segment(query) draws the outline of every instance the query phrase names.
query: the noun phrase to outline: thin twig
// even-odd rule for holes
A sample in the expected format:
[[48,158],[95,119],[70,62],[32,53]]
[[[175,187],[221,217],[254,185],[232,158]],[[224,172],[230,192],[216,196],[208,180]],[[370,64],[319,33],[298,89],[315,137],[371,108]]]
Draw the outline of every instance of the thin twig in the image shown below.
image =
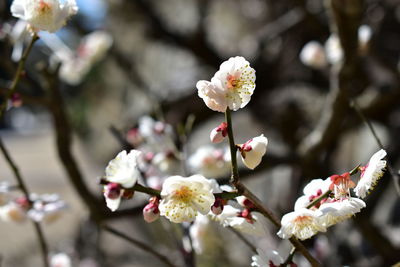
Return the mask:
[[3,116],[8,104],[8,101],[15,92],[17,86],[25,66],[25,63],[30,53],[35,42],[40,38],[38,36],[35,32],[34,34],[29,45],[25,51],[21,59],[18,64],[17,70],[15,74],[11,85],[9,89],[6,94],[4,101],[1,105],[0,108],[0,118]]
[[[281,224],[279,220],[268,207],[265,206],[260,199],[256,196],[241,183],[239,179],[239,175],[237,162],[236,157],[236,145],[234,140],[232,123],[231,116],[231,112],[228,107],[225,113],[225,118],[228,125],[228,136],[230,148],[231,156],[231,168],[232,174],[231,183],[235,186],[239,193],[243,194],[245,196],[255,205],[256,209],[272,222],[277,228],[281,227]],[[304,246],[301,242],[294,237],[291,237],[289,240],[304,257],[309,261],[312,266],[320,266],[320,264],[309,252]]]
[[[27,188],[23,179],[16,164],[14,162],[4,144],[1,138],[0,139],[0,148],[8,164],[12,170],[15,177],[18,183],[18,185],[25,197],[30,203],[31,201],[29,197],[30,195],[28,188]],[[49,267],[48,256],[48,249],[46,241],[43,232],[39,223],[37,222],[31,221],[34,225],[35,231],[39,241],[42,254],[43,262],[45,267]]]
[[167,257],[161,254],[152,247],[140,241],[128,236],[121,232],[109,226],[105,225],[101,227],[108,232],[113,234],[117,236],[134,245],[142,250],[147,252],[151,254],[157,258],[166,265],[172,267],[178,267],[172,263]]
[[[373,137],[381,149],[385,150],[385,148],[383,144],[370,121],[363,113],[360,107],[355,99],[351,99],[350,101],[350,105],[356,112],[360,118],[367,126]],[[392,176],[396,191],[399,196],[400,196],[400,191],[399,176],[393,169],[390,163],[388,161],[387,163],[387,168],[391,176]]]
[[233,233],[242,241],[255,253],[257,254],[257,248],[249,241],[239,232],[233,228],[232,227],[228,227],[229,230]]

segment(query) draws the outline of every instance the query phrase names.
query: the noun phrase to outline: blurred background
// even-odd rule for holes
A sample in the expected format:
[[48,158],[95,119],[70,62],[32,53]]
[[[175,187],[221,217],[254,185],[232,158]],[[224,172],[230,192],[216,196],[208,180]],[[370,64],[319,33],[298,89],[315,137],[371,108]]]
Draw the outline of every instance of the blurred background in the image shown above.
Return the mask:
[[[63,252],[73,257],[73,266],[164,266],[155,258],[100,229],[95,222],[104,222],[152,246],[169,257],[179,266],[189,266],[177,245],[185,234],[183,230],[163,219],[150,225],[144,222],[140,212],[147,198],[139,194],[132,200],[124,202],[120,212],[113,214],[106,209],[98,181],[106,165],[119,151],[137,146],[133,130],[140,126],[140,119],[147,115],[172,126],[172,138],[179,149],[185,148],[185,157],[189,158],[199,147],[209,144],[209,132],[224,120],[223,114],[208,109],[197,95],[196,81],[210,79],[224,60],[237,55],[245,57],[256,71],[256,88],[249,105],[233,114],[236,143],[242,143],[262,133],[269,138],[268,151],[261,165],[251,172],[241,167],[241,178],[279,217],[293,210],[294,203],[308,181],[348,171],[359,164],[364,164],[380,148],[365,123],[348,102],[337,98],[336,81],[346,89],[349,99],[356,99],[363,113],[371,122],[388,153],[388,159],[395,173],[399,171],[400,138],[400,77],[398,66],[400,51],[400,0],[376,0],[354,1],[360,4],[359,16],[352,20],[342,20],[338,26],[340,38],[347,38],[345,28],[356,33],[359,25],[369,25],[368,40],[355,51],[355,61],[346,60],[343,65],[352,67],[343,78],[337,70],[341,65],[329,59],[333,53],[325,43],[337,26],[333,25],[332,12],[328,1],[310,0],[108,0],[77,0],[79,11],[64,28],[52,35],[41,32],[26,65],[26,71],[18,87],[23,106],[14,100],[0,124],[0,134],[33,193],[57,193],[68,205],[61,218],[45,227],[45,235],[52,253]],[[400,203],[393,177],[387,172],[373,191],[366,199],[367,207],[350,220],[335,226],[304,243],[325,266],[390,266],[400,260]],[[253,252],[233,234],[215,223],[209,225],[204,251],[194,256],[197,266],[249,266]],[[15,224],[0,221],[0,266],[41,266],[37,243],[29,223]],[[16,68],[19,51],[29,39],[16,25],[17,21],[8,11],[12,0],[0,1],[0,88],[7,88]],[[267,221],[267,235],[263,238],[246,236],[253,244],[265,250],[275,249],[286,256],[291,245],[275,236],[277,229]],[[14,183],[12,173],[2,157],[0,161],[0,180]],[[322,46],[301,58],[302,50],[309,41],[317,41]],[[101,31],[101,37],[90,47],[88,35]],[[83,61],[87,51],[99,51],[88,63]],[[222,172],[218,175],[219,183],[226,183],[230,174]],[[182,127],[194,121],[191,130],[182,135]],[[307,266],[307,262],[300,257],[294,257],[299,266]],[[350,49],[345,47],[344,55],[348,58]],[[345,1],[333,0],[338,3],[346,7]]]

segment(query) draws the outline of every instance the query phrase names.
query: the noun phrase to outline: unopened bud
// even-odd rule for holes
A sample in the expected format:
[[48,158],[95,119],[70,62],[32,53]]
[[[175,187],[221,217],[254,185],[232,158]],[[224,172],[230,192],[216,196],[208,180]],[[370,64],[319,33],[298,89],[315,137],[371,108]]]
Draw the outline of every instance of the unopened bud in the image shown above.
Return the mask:
[[117,183],[108,183],[105,187],[105,191],[104,193],[107,198],[112,199],[116,199],[120,197],[121,192],[121,188],[119,184]]
[[215,215],[220,215],[223,211],[224,207],[224,203],[223,199],[222,199],[218,197],[215,200],[214,204],[212,205],[211,210]]
[[212,143],[218,143],[222,142],[227,135],[227,126],[228,126],[226,122],[222,122],[219,126],[213,129],[210,134],[210,139]]
[[149,223],[156,221],[160,216],[160,212],[158,207],[159,203],[158,198],[154,197],[152,197],[149,202],[151,202],[145,206],[143,210],[143,216],[145,221]]

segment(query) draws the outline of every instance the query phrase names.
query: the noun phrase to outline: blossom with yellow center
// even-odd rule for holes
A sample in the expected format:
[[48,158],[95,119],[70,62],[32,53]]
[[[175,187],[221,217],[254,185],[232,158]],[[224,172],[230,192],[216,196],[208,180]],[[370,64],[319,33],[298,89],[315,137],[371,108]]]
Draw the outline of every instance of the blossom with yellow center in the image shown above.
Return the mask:
[[176,176],[172,176],[166,179],[163,184],[161,194],[161,201],[159,207],[160,215],[166,217],[171,221],[176,223],[189,222],[194,221],[198,213],[200,213],[204,215],[210,212],[212,204],[216,201],[212,191],[212,187],[210,181],[201,175],[194,175],[189,177]]
[[210,109],[221,112],[225,112],[227,108],[235,111],[247,105],[255,88],[255,70],[251,68],[249,62],[242,57],[236,56],[238,57],[232,57],[228,60],[222,63],[219,69],[211,80],[211,82],[202,80],[196,84],[199,96],[203,99],[205,103]]
[[326,227],[322,223],[320,217],[321,213],[317,209],[316,211],[304,208],[294,211],[283,216],[281,222],[281,228],[277,234],[280,237],[284,239],[288,239],[293,236],[296,236],[298,239],[303,240],[307,239],[319,232],[326,232]]
[[77,13],[78,9],[75,0],[67,0],[63,2],[59,0],[14,0],[11,6],[11,12],[13,16],[21,19],[26,21],[31,27],[34,31],[43,31],[54,32],[64,26],[68,18],[73,15]]

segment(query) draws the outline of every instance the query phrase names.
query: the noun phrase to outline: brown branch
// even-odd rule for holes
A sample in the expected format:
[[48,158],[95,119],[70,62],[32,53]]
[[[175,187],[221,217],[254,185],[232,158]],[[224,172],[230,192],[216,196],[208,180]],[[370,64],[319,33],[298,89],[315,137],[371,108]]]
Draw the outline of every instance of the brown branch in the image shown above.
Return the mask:
[[[30,197],[30,193],[21,175],[17,166],[14,162],[10,155],[1,138],[0,139],[0,148],[2,152],[2,153],[11,169],[18,183],[18,185],[27,200],[31,203]],[[43,261],[45,267],[49,267],[50,266],[48,260],[48,247],[41,227],[39,223],[34,221],[32,221],[39,243],[41,250],[42,257]]]
[[326,104],[320,120],[315,128],[304,140],[299,146],[298,152],[304,159],[305,164],[309,164],[317,158],[319,154],[335,140],[336,140],[341,133],[339,130],[343,123],[343,119],[349,110],[348,98],[359,94],[365,87],[366,80],[362,70],[358,53],[358,30],[360,23],[363,9],[362,0],[349,1],[335,0],[328,0],[327,9],[331,16],[331,31],[338,34],[344,55],[343,64],[338,64],[331,67],[331,77],[330,82],[331,90],[327,98]]
[[0,106],[0,118],[3,116],[6,110],[8,103],[8,101],[15,92],[17,86],[25,66],[25,63],[32,49],[34,44],[39,38],[39,37],[35,32],[32,37],[31,41],[18,64],[17,70],[15,74],[11,85],[9,89],[6,93],[6,95],[4,101]]
[[161,254],[153,248],[153,247],[133,238],[128,236],[121,232],[109,226],[105,225],[101,227],[108,232],[111,233],[116,236],[121,238],[130,243],[134,245],[140,249],[150,254],[151,254],[157,258],[166,265],[170,267],[176,267],[167,257]]

